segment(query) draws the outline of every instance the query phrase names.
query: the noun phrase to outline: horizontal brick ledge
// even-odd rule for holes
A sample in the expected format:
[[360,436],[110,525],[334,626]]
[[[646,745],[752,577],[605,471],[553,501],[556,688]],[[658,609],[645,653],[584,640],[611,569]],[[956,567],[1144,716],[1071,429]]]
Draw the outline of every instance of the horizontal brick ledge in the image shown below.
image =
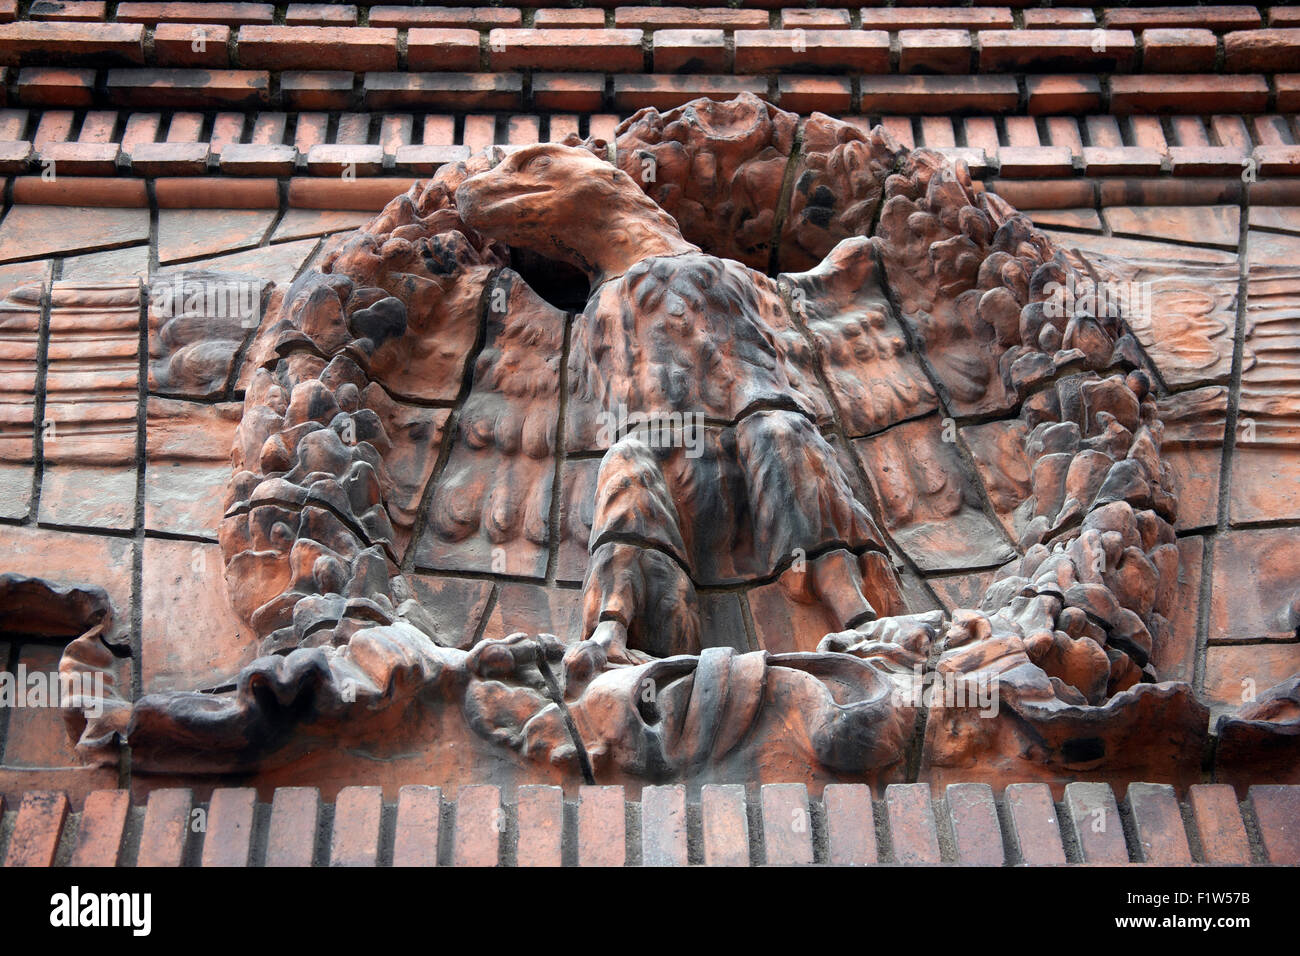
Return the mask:
[[[707,786],[691,793],[679,785],[646,787],[638,793],[618,786],[583,786],[567,797],[558,787],[523,786],[513,792],[489,785],[464,786],[457,792],[426,786],[405,786],[395,795],[375,786],[343,787],[330,810],[315,787],[277,788],[260,811],[254,790],[216,788],[206,804],[187,789],[157,789],[131,807],[127,791],[94,791],[77,807],[58,791],[29,792],[10,804],[16,811],[4,862],[6,866],[101,865],[175,866],[194,860],[206,866],[287,865],[533,865],[646,865],[953,864],[980,865],[1300,863],[1300,786],[1252,786],[1243,805],[1227,785],[1196,785],[1181,797],[1170,786],[1134,783],[1121,793],[1102,783],[1070,783],[1059,802],[1043,783],[1010,784],[1000,795],[984,784],[950,784],[941,790],[921,783],[892,785],[879,794],[862,784],[829,785],[819,797],[801,784]],[[207,834],[188,827],[192,810],[203,806],[208,818]]]

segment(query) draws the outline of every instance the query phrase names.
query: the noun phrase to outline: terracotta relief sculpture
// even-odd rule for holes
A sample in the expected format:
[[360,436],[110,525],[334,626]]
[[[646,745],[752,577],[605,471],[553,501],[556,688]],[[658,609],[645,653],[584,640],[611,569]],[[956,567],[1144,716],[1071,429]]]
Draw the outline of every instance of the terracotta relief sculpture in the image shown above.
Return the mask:
[[[1186,683],[1166,680],[1159,666],[1178,596],[1177,494],[1160,451],[1165,430],[1139,343],[1122,315],[1055,309],[1052,294],[1088,269],[944,159],[815,113],[795,137],[798,118],[746,96],[631,117],[614,143],[542,144],[443,168],[342,243],[324,265],[275,295],[237,373],[235,330],[205,351],[185,339],[158,379],[183,394],[191,364],[202,383],[238,373],[248,381],[220,539],[231,601],[259,638],[261,655],[228,687],[114,700],[79,732],[79,754],[110,761],[124,739],[141,771],[242,772],[285,766],[320,746],[397,753],[418,726],[451,763],[479,753],[521,777],[575,781],[900,780],[911,763],[931,779],[1125,777],[1189,782],[1199,775],[1210,714]],[[416,569],[579,593],[570,631],[487,637],[448,626],[437,596],[416,586]],[[978,608],[945,615],[917,602],[919,570],[999,567]],[[525,252],[585,273],[590,297],[575,315],[550,305],[513,266]],[[1233,738],[1296,739],[1295,686],[1278,688]],[[83,646],[65,658],[66,669],[111,667]],[[970,700],[917,693],[924,684],[970,689]],[[921,707],[930,709],[919,751],[914,743]]]

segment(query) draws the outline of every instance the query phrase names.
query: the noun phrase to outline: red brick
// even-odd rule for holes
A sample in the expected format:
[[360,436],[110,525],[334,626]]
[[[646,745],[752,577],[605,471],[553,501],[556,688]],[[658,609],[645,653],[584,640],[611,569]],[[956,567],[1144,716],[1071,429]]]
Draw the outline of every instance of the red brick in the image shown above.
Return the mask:
[[105,92],[110,103],[129,107],[210,109],[217,107],[254,107],[265,105],[269,100],[270,78],[268,72],[245,70],[116,69],[108,71]]
[[1300,26],[1300,6],[1275,6],[1270,8],[1268,24],[1272,27],[1293,27]]
[[38,3],[33,3],[28,14],[32,19],[63,21],[98,22],[105,20],[106,4],[103,0],[60,0],[60,2],[44,6]]
[[903,864],[937,864],[942,862],[929,786],[924,783],[912,784],[891,784],[886,788],[885,803],[889,822],[894,861]]
[[849,29],[851,24],[849,11],[841,9],[786,9],[781,12],[781,25],[784,30],[803,29]]
[[1254,812],[1265,859],[1269,864],[1300,865],[1300,786],[1254,785],[1249,788],[1247,799]]
[[178,867],[182,863],[186,844],[191,828],[192,792],[188,789],[157,789],[150,793],[145,812],[136,864],[139,867]]
[[1120,865],[1128,863],[1129,859],[1121,818],[1110,786],[1104,783],[1086,782],[1072,782],[1065,787],[1065,805],[1070,817],[1077,840],[1082,862],[1095,864]]
[[1046,784],[1025,784],[1011,784],[1004,790],[1004,800],[1010,829],[1015,839],[1022,863],[1032,865],[1045,865],[1062,864],[1066,862],[1057,816],[1050,789]]
[[1217,49],[1217,39],[1211,31],[1200,29],[1179,29],[1160,28],[1145,30],[1142,35],[1143,54],[1142,67],[1146,73],[1204,73],[1214,71]]
[[1171,147],[1170,152],[1172,170],[1175,175],[1203,176],[1208,175],[1222,175],[1240,173],[1245,155],[1244,151],[1236,147],[1218,147],[1198,146],[1196,147]]
[[351,181],[332,177],[293,177],[289,183],[289,207],[318,209],[377,211],[398,195],[407,191],[416,180],[403,177],[385,177],[359,178]]
[[1072,157],[1069,149],[1064,147],[1039,146],[1035,147],[1018,147],[1006,146],[997,151],[1001,175],[1010,178],[1044,178],[1070,175],[1073,170]]
[[1236,177],[1183,179],[1118,177],[1100,182],[1099,200],[1102,206],[1191,205],[1236,204],[1240,199],[1242,183],[1238,174]]
[[495,144],[497,140],[495,116],[475,114],[465,117],[463,129],[463,142],[473,154]]
[[707,96],[717,99],[729,99],[746,90],[766,99],[768,87],[767,81],[761,77],[641,74],[614,77],[613,90],[615,108],[629,111],[649,107],[665,110],[674,108],[700,96]]
[[742,30],[735,33],[735,69],[737,73],[759,74],[777,71],[802,72],[836,72],[887,73],[889,69],[889,35],[882,31],[807,30],[801,31]]
[[263,67],[279,70],[309,70],[326,62],[333,68],[356,72],[394,70],[397,66],[397,30],[390,28],[255,26],[242,26],[238,35],[238,53],[240,66],[256,68]]
[[956,862],[964,865],[1000,866],[1006,863],[1001,831],[992,790],[987,784],[953,784],[946,787],[945,793],[948,815],[953,834]]
[[1218,31],[1256,27],[1262,23],[1258,10],[1251,6],[1185,6],[1127,8],[1115,7],[1107,10],[1104,19],[1106,25],[1113,28],[1138,30],[1156,27],[1197,27]]
[[1139,862],[1161,865],[1190,865],[1193,861],[1180,809],[1174,789],[1168,785],[1130,783],[1126,796],[1135,835]]
[[313,862],[320,809],[320,794],[316,788],[296,787],[292,788],[277,788],[273,795],[265,862],[267,867],[309,867]]
[[18,173],[27,172],[33,153],[32,145],[26,141],[0,141],[0,173]]
[[827,831],[828,863],[832,865],[873,865],[879,862],[871,791],[869,786],[857,784],[830,784],[823,789],[823,801]]
[[1234,789],[1228,784],[1198,785],[1189,787],[1187,799],[1199,839],[1202,861],[1212,865],[1246,865],[1251,863],[1250,846]]
[[850,80],[841,77],[783,76],[778,80],[779,103],[784,109],[800,113],[809,113],[815,110],[830,113],[841,113],[852,109],[852,90]]
[[1160,173],[1161,165],[1161,155],[1153,150],[1136,147],[1085,147],[1082,151],[1085,173],[1090,176],[1126,175],[1148,175]]
[[626,865],[626,836],[624,794],[623,788],[614,786],[582,786],[579,790],[578,829],[578,862],[580,866],[619,867]]
[[154,49],[156,62],[161,66],[196,67],[225,67],[230,65],[228,46],[230,35],[230,27],[222,24],[186,24],[164,23],[157,26],[154,32]]
[[749,866],[749,836],[744,785],[706,785],[701,788],[701,810],[704,863],[708,866]]
[[1262,76],[1219,76],[1208,74],[1179,76],[1113,76],[1110,82],[1111,90],[1110,105],[1112,113],[1119,115],[1133,113],[1186,112],[1190,109],[1199,114],[1214,113],[1254,113],[1264,111],[1268,98],[1268,85]]
[[687,849],[687,819],[685,787],[680,785],[652,786],[643,788],[641,802],[642,866],[686,866],[688,862]]
[[382,788],[375,786],[353,786],[340,789],[335,801],[330,856],[330,866],[371,867],[378,865],[379,845],[383,809]]
[[291,175],[295,168],[298,156],[296,148],[289,145],[270,145],[231,143],[222,150],[220,157],[220,166],[223,173],[235,176],[282,177]]
[[1278,72],[1293,69],[1300,60],[1300,28],[1287,29],[1268,29],[1230,32],[1224,36],[1224,70],[1231,72]]
[[280,76],[280,87],[285,106],[290,109],[301,110],[344,110],[351,105],[353,93],[353,75],[345,71],[285,71]]
[[897,6],[890,8],[865,8],[861,10],[861,28],[865,30],[876,29],[895,31],[906,29],[950,28],[968,30],[995,29],[1011,29],[1015,24],[1009,7],[972,8],[950,7],[926,7],[922,8]]
[[274,19],[274,5],[269,3],[226,2],[120,2],[115,10],[117,21],[153,24],[166,21],[218,23],[230,26],[238,26],[246,24],[271,24]]
[[1094,113],[1101,110],[1101,93],[1099,80],[1095,75],[1051,75],[1026,77],[1026,87],[1028,99],[1028,114],[1033,115]]
[[1027,29],[1044,29],[1090,27],[1096,24],[1096,17],[1092,10],[1084,8],[1066,8],[1062,9],[1044,8],[1042,9],[1026,9],[1022,15],[1023,26]]
[[520,786],[517,791],[517,865],[523,867],[557,867],[562,865],[563,810],[563,790],[555,786]]
[[761,813],[766,863],[770,865],[796,865],[813,863],[812,821],[805,784],[763,784],[761,788]]
[[660,73],[678,73],[721,72],[727,69],[727,52],[724,32],[720,30],[661,30],[653,34],[654,70]]
[[598,110],[603,106],[605,83],[604,74],[562,73],[541,73],[533,75],[532,90],[533,106],[543,110],[586,113]]
[[640,72],[644,66],[640,30],[528,29],[493,29],[489,35],[489,62],[493,70],[510,70],[525,69],[558,70],[571,69],[607,72]]
[[470,8],[395,6],[371,6],[368,20],[370,27],[392,27],[397,28],[422,27],[519,27],[522,23],[522,12],[516,8],[475,7]]
[[615,11],[615,26],[621,28],[666,29],[718,29],[729,30],[752,29],[765,29],[770,22],[766,11],[749,9],[734,9],[718,7],[693,9],[685,7],[628,7],[616,6]]
[[606,18],[603,10],[589,8],[578,9],[539,9],[534,13],[533,27],[542,28],[604,28]]
[[441,791],[438,787],[409,785],[401,787],[398,797],[394,840],[393,867],[437,866],[440,829]]
[[122,208],[143,208],[149,205],[144,181],[123,178],[60,176],[54,180],[44,180],[38,176],[21,176],[13,179],[13,200],[16,204],[76,206],[96,206]]
[[357,9],[355,5],[347,4],[315,3],[290,3],[286,9],[285,24],[292,26],[354,26],[357,22]]
[[69,864],[75,867],[114,867],[118,865],[128,812],[130,808],[130,796],[127,790],[95,791],[86,797],[79,824],[76,845]]
[[69,808],[67,796],[61,792],[34,791],[24,794],[19,805],[4,862],[4,867],[51,867],[54,863],[62,830]]
[[480,56],[480,36],[477,31],[466,29],[414,28],[408,32],[408,69],[413,70],[448,71],[473,71],[478,68]]
[[899,71],[905,73],[965,74],[969,72],[971,44],[969,32],[949,29],[926,29],[922,30],[904,30],[899,33],[900,56]]
[[18,72],[17,89],[18,100],[26,105],[68,107],[89,106],[93,102],[96,73],[95,69],[86,69],[51,67],[27,67]]
[[142,175],[151,177],[162,176],[188,176],[201,175],[205,172],[209,153],[209,146],[205,143],[140,143],[131,153],[132,168]]
[[[1106,30],[1099,35],[1097,30],[1013,30],[1008,31],[983,31],[979,33],[979,67],[981,72],[1000,73],[1021,70],[1034,71],[1075,70],[1090,66],[1098,71],[1127,70],[1135,55],[1135,39],[1130,31]],[[1097,39],[1104,40],[1104,50],[1092,50]]]
[[0,22],[10,22],[17,18],[17,0],[0,0]]
[[504,820],[498,787],[489,785],[461,786],[457,795],[453,849],[453,866],[495,866],[499,865],[500,839]]
[[459,111],[516,109],[522,105],[522,76],[512,73],[388,73],[367,73],[364,82],[364,98],[366,106],[373,109],[412,108]]
[[518,115],[507,118],[506,144],[516,147],[534,144],[540,142],[540,117],[533,115]]
[[1274,77],[1277,94],[1276,108],[1285,113],[1300,111],[1300,74],[1279,74]]
[[38,58],[47,63],[55,59],[89,60],[93,58],[98,62],[144,63],[144,27],[139,24],[113,23],[67,23],[26,21],[0,25],[0,63],[11,65]]
[[206,831],[203,838],[201,865],[205,867],[247,867],[250,863],[250,853],[257,799],[256,791],[251,788],[215,788],[207,809]]
[[116,163],[120,150],[116,143],[100,143],[68,142],[48,144],[39,151],[37,159],[42,165],[48,162],[54,163],[56,175],[69,174],[79,176],[112,176],[116,170]]
[[961,111],[1000,113],[1018,108],[1020,93],[1015,78],[1011,76],[889,76],[885,77],[863,77],[860,82],[861,97],[860,110],[865,113],[894,115],[931,114],[948,114]]

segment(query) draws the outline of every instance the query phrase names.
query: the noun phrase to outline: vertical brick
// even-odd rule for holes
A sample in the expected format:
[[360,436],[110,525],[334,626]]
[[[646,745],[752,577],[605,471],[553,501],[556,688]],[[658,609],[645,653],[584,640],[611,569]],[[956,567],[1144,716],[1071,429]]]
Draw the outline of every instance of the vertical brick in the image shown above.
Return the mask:
[[19,806],[4,863],[4,867],[49,867],[53,865],[63,827],[69,808],[67,797],[63,792],[34,791],[24,794]]
[[495,866],[499,865],[502,814],[498,787],[489,785],[473,785],[459,788],[457,799],[453,852],[453,864],[457,866]]
[[73,867],[114,867],[118,865],[124,831],[130,805],[130,794],[125,790],[95,791],[88,795],[83,806],[77,838],[77,843],[70,862]]
[[749,835],[744,785],[705,785],[701,791],[702,834],[705,866],[749,866]]
[[1017,844],[1021,860],[1028,865],[1043,865],[1064,864],[1066,860],[1055,807],[1049,785],[1036,783],[1010,784],[1004,791],[1004,801],[1012,833]]
[[330,866],[374,867],[378,864],[379,844],[383,804],[381,787],[352,786],[341,789],[335,801],[330,857]]
[[190,827],[193,798],[190,790],[186,788],[154,790],[149,796],[143,823],[137,862],[138,867],[177,867],[182,864],[185,847]]
[[624,792],[621,786],[581,786],[579,792],[578,829],[578,861],[580,866],[622,867],[626,861],[626,833]]
[[645,787],[642,792],[642,866],[684,866],[688,864],[687,845],[687,820],[685,787],[680,785]]
[[960,865],[1002,866],[1006,862],[1001,830],[991,786],[984,784],[951,784],[945,790],[948,815],[954,837],[956,860]]
[[1137,851],[1140,862],[1163,865],[1190,865],[1193,861],[1175,791],[1171,786],[1145,783],[1131,783],[1128,788],[1126,798],[1130,810],[1137,842]]
[[1248,838],[1233,787],[1226,784],[1197,784],[1188,789],[1188,802],[1200,842],[1203,862],[1214,865],[1245,865],[1252,862]]
[[494,144],[496,140],[496,117],[491,115],[473,114],[465,117],[463,133],[463,145],[467,146],[473,154],[485,148]]
[[942,862],[929,786],[924,783],[912,784],[891,784],[886,788],[885,799],[895,862],[905,864],[936,864]]
[[832,865],[870,865],[879,862],[871,791],[868,786],[857,784],[831,784],[824,788],[823,801],[828,839],[828,862]]
[[811,818],[806,787],[802,784],[764,784],[761,788],[761,809],[766,863],[770,865],[789,865],[810,864],[814,862]]
[[454,139],[455,122],[453,116],[439,115],[429,115],[424,118],[422,141],[424,145],[450,146],[455,144]]
[[320,810],[320,794],[316,788],[278,788],[273,796],[265,864],[271,867],[310,867],[313,861]]
[[521,146],[535,144],[540,140],[540,117],[533,115],[516,115],[508,117],[506,129],[506,142],[512,146]]
[[161,123],[161,115],[157,113],[132,113],[126,122],[121,145],[123,152],[129,155],[138,145],[155,143]]
[[1248,800],[1252,807],[1259,825],[1259,834],[1267,862],[1274,864],[1300,865],[1300,786],[1266,785],[1252,785],[1248,792]]
[[563,790],[555,786],[521,786],[517,792],[517,826],[518,830],[517,865],[523,867],[557,867],[562,865],[563,811]]
[[1108,783],[1074,782],[1065,787],[1065,803],[1079,843],[1079,849],[1083,862],[1116,865],[1128,863],[1129,859],[1122,825],[1114,796]]
[[570,114],[553,114],[550,118],[548,132],[548,141],[555,142],[561,142],[570,135],[578,136],[579,130],[578,116]]
[[398,797],[394,842],[393,867],[437,866],[440,831],[441,791],[438,787],[409,785],[401,787]]
[[256,803],[256,791],[251,788],[219,788],[214,790],[208,807],[206,832],[204,838],[200,865],[206,867],[245,867],[249,865]]

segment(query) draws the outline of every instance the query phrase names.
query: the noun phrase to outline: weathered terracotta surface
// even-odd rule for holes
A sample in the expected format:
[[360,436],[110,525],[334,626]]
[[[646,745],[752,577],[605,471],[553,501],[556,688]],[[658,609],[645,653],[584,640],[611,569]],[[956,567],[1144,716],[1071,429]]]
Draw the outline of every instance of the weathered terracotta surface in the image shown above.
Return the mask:
[[[912,766],[928,781],[1200,780],[1211,711],[1193,690],[1198,619],[1188,605],[1206,559],[1192,530],[1216,526],[1237,284],[1225,265],[1067,251],[946,159],[817,114],[805,121],[745,96],[634,116],[620,127],[613,165],[602,143],[540,144],[447,166],[347,236],[292,284],[260,292],[257,322],[186,324],[151,313],[145,526],[219,543],[145,541],[144,567],[171,569],[144,611],[162,620],[190,587],[213,637],[177,651],[162,623],[145,629],[143,697],[113,682],[105,709],[76,739],[81,759],[111,765],[126,739],[137,779],[193,780],[225,774],[261,786],[324,781],[609,783],[902,782]],[[1278,673],[1277,686],[1220,722],[1221,753],[1238,777],[1287,775],[1295,738],[1294,688]],[[1265,329],[1252,335],[1241,408],[1257,421],[1242,450],[1286,441],[1291,397],[1267,385],[1287,361]],[[210,488],[222,460],[212,445],[239,387],[245,389],[219,515],[165,479],[179,467]],[[1150,315],[1058,303],[1058,290],[1097,279],[1155,289]],[[1297,624],[1282,558],[1252,618],[1284,647]],[[1256,325],[1285,327],[1289,276],[1251,272]],[[91,672],[112,665],[94,634],[74,641],[62,666]],[[123,289],[56,287],[55,298],[106,309]],[[546,274],[585,277],[590,295],[549,303]],[[187,585],[195,555],[212,556],[211,577]],[[20,426],[5,462],[27,464]],[[1264,490],[1233,483],[1234,509]],[[15,400],[14,421],[31,431],[30,411]]]

